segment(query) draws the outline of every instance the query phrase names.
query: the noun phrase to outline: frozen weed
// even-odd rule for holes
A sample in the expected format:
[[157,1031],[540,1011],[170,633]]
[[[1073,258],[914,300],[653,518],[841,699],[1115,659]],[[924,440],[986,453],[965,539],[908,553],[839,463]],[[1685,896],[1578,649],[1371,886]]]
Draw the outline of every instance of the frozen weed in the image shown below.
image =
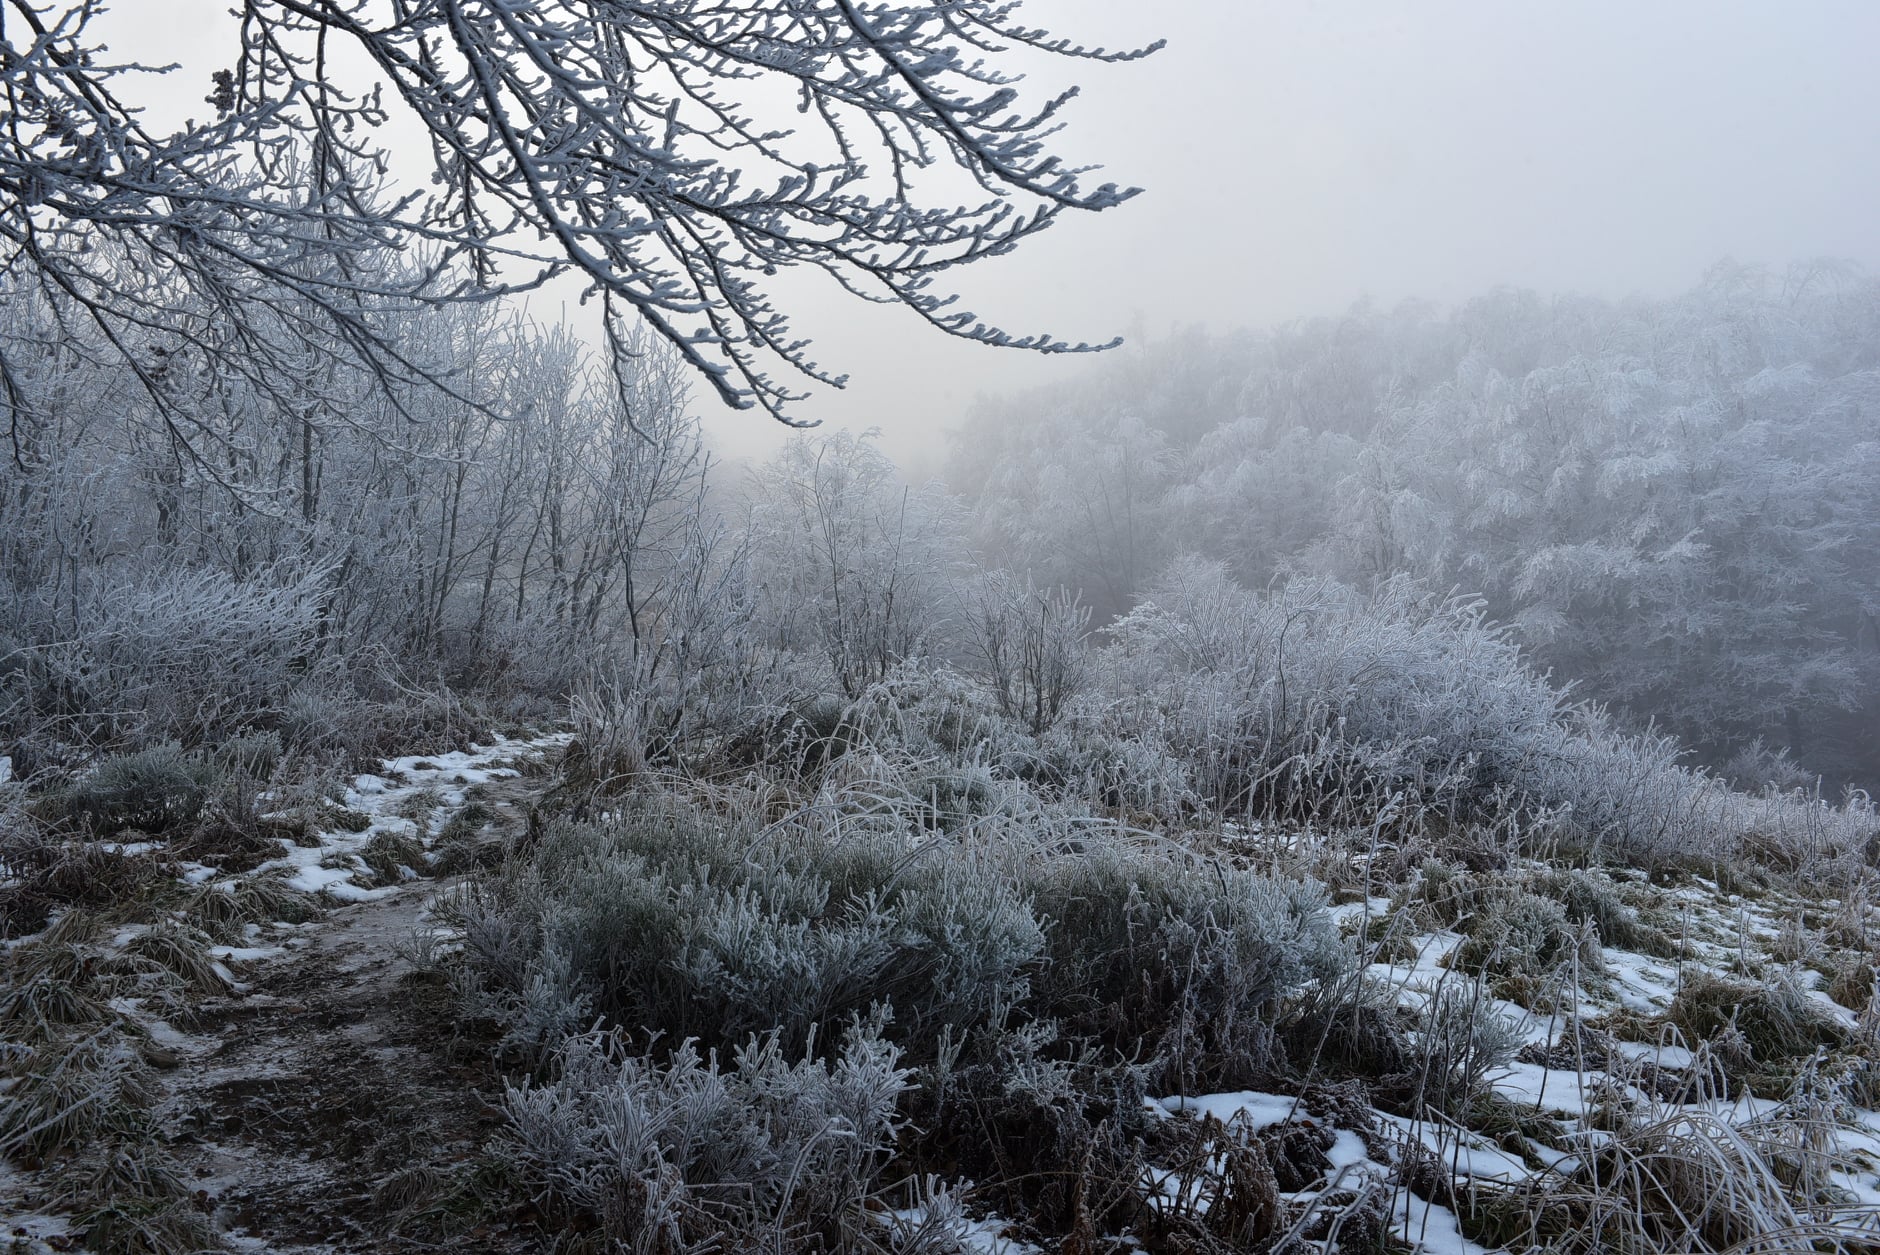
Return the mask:
[[14,1082],[0,1093],[0,1155],[16,1158],[43,1159],[62,1148],[87,1142],[140,1107],[146,1096],[146,1070],[125,1037],[109,1024],[83,1036],[49,1042],[6,1064]]
[[402,880],[420,875],[430,865],[421,839],[399,832],[383,830],[372,836],[359,855],[372,874],[372,882],[377,885],[395,884]]
[[317,917],[319,910],[316,899],[287,887],[287,872],[277,871],[265,874],[209,881],[194,888],[181,907],[182,922],[227,945],[240,941],[247,926],[278,922],[300,924]]
[[686,1042],[660,1058],[631,1049],[618,1035],[591,1034],[567,1038],[555,1055],[552,1080],[508,1089],[502,1104],[510,1120],[507,1150],[549,1209],[586,1218],[627,1249],[698,1250],[709,1239],[749,1243],[780,1240],[792,1248],[845,1249],[879,1228],[873,1204],[902,1123],[896,1108],[909,1079],[896,1054],[869,1026],[856,1025],[832,1059],[787,1058],[776,1034],[738,1046],[725,1066]]
[[1795,982],[1780,975],[1768,981],[1739,981],[1700,971],[1687,974],[1666,1016],[1692,1042],[1721,1040],[1740,1041],[1750,1056],[1741,1063],[1769,1064],[1811,1055],[1817,1048],[1843,1045],[1848,1032]]
[[106,835],[128,828],[158,834],[173,831],[194,821],[223,777],[223,771],[211,760],[185,751],[173,741],[142,750],[109,756],[67,787],[59,801],[64,812],[91,832]]

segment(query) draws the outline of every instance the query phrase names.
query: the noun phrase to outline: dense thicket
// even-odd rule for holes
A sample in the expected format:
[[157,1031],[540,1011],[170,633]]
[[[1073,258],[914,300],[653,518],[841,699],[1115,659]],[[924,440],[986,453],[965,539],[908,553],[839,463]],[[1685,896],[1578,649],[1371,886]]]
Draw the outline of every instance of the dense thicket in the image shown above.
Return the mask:
[[[1880,696],[1880,282],[1835,265],[1813,264],[1775,275],[1720,265],[1694,290],[1672,299],[1617,302],[1497,291],[1446,314],[1416,303],[1224,338],[1195,332],[1119,359],[1072,390],[1014,398],[986,409],[963,429],[948,478],[972,505],[977,540],[997,561],[1082,589],[1104,615],[1125,612],[1174,554],[1202,553],[1252,588],[1298,573],[1325,574],[1364,589],[1410,574],[1435,587],[1482,595],[1489,618],[1510,625],[1529,658],[1586,696],[1675,734],[1747,783],[1792,782],[1813,771],[1870,784],[1880,776],[1871,729]],[[1773,758],[1788,748],[1806,773]]]
[[[292,748],[360,754],[462,722],[466,695],[486,711],[581,709],[596,777],[813,743],[890,715],[907,736],[940,701],[951,730],[919,732],[993,779],[1025,779],[1121,813],[1316,824],[1369,823],[1380,807],[1656,857],[1728,849],[1758,825],[1817,848],[1825,842],[1808,810],[1754,818],[1751,801],[1677,765],[1678,744],[1570,702],[1533,664],[1707,749],[1750,786],[1793,783],[1764,744],[1798,744],[1807,763],[1856,773],[1872,751],[1855,734],[1880,674],[1874,638],[1880,539],[1869,327],[1880,317],[1875,285],[1823,271],[1789,289],[1723,274],[1681,301],[1616,307],[1498,295],[1444,320],[1414,308],[1213,344],[1168,345],[1066,400],[1035,399],[1036,420],[975,427],[992,461],[958,468],[975,510],[939,486],[907,486],[867,436],[797,441],[739,484],[715,484],[674,362],[652,350],[622,379],[597,380],[573,338],[472,308],[400,325],[400,339],[476,397],[427,392],[400,413],[358,379],[359,413],[302,412],[200,369],[156,331],[142,350],[172,371],[166,418],[116,359],[16,290],[0,334],[41,369],[20,377],[19,443],[0,474],[0,678],[7,751],[20,775],[110,748],[278,731]],[[221,458],[206,464],[161,434],[176,414],[215,432]]]

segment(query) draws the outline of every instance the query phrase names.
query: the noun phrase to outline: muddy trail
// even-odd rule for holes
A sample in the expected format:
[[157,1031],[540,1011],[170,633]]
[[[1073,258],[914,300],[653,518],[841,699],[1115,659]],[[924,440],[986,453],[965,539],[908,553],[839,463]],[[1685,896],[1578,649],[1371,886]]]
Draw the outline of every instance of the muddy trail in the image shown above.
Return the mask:
[[[275,925],[264,956],[228,961],[236,982],[227,994],[199,1003],[184,1031],[150,1047],[160,1090],[154,1113],[190,1188],[230,1249],[253,1251],[519,1251],[540,1246],[502,1218],[485,1214],[479,1174],[491,1170],[484,1149],[501,1120],[493,1104],[502,1091],[486,1048],[459,1038],[445,982],[413,965],[409,948],[435,901],[461,881],[453,877],[413,880],[365,900],[338,905],[305,925]],[[477,785],[474,796],[490,814],[480,838],[495,848],[523,833],[540,781],[512,777]]]

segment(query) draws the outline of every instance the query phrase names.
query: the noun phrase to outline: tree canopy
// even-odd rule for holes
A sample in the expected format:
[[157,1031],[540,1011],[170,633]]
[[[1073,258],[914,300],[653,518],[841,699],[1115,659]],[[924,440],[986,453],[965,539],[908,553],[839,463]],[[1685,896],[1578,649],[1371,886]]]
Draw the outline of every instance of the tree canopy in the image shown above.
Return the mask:
[[[820,270],[860,299],[904,305],[943,332],[985,343],[1059,353],[1103,347],[1010,333],[981,320],[935,284],[941,270],[1006,252],[1069,210],[1103,210],[1134,194],[1065,164],[1049,144],[1071,91],[1026,100],[1010,67],[1017,49],[1110,62],[1147,54],[1085,47],[1022,24],[1011,0],[762,0],[237,0],[230,65],[213,75],[209,118],[166,134],[148,125],[138,99],[151,79],[101,44],[98,0],[0,0],[0,270],[10,286],[29,285],[86,339],[127,360],[173,426],[188,422],[165,398],[177,364],[245,381],[297,411],[345,403],[320,393],[321,360],[360,366],[395,403],[414,386],[458,386],[387,331],[386,314],[518,292],[571,272],[603,306],[611,351],[626,355],[631,324],[643,320],[730,403],[790,422],[802,381],[842,382],[815,362],[771,294],[771,280],[790,268]],[[391,133],[423,134],[428,184],[409,187],[410,153],[389,151]],[[0,347],[0,381],[17,412],[18,348]]]

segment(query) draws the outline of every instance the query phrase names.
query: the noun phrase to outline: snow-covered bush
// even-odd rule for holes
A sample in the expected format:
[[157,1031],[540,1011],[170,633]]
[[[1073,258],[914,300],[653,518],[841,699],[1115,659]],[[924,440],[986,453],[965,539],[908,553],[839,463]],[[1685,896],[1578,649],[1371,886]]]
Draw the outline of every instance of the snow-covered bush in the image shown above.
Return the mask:
[[886,1006],[893,1014],[883,1031],[921,1065],[940,1057],[943,1042],[1026,1024],[1136,1060],[1160,1080],[1248,1078],[1275,1061],[1267,1023],[1285,995],[1337,971],[1344,957],[1317,890],[1221,866],[1174,845],[1131,838],[1106,825],[1059,812],[982,825],[972,837],[926,837],[916,823],[864,801],[845,814],[838,804],[766,826],[703,812],[675,798],[629,800],[609,823],[554,826],[523,868],[514,868],[459,902],[471,984],[482,1012],[507,1021],[518,1045],[551,1044],[557,1029],[591,1014],[634,1032],[645,1029],[722,1046],[775,1030],[785,1050],[800,1050],[817,1032]]
[[0,676],[16,725],[41,725],[45,738],[81,741],[203,740],[250,726],[274,711],[298,683],[318,628],[315,578],[237,579],[214,570],[161,569],[129,577],[89,570],[65,597],[48,588],[8,589],[0,598],[9,607],[0,631],[18,643]]
[[172,741],[134,752],[108,756],[68,787],[60,799],[64,813],[93,832],[109,835],[127,827],[158,834],[184,826],[196,819],[223,776],[223,769],[207,757],[188,753]]
[[[1314,886],[1268,879],[1036,797],[1023,817],[992,815],[945,835],[925,827],[894,761],[867,745],[839,758],[804,804],[770,823],[713,793],[710,804],[643,782],[602,823],[555,823],[523,857],[459,894],[449,909],[464,942],[452,977],[469,1016],[495,1021],[508,1048],[546,1068],[549,1082],[508,1096],[512,1138],[546,1202],[599,1218],[606,1232],[668,1232],[676,1249],[729,1183],[751,1209],[728,1211],[731,1226],[842,1220],[874,1192],[885,1142],[858,1137],[839,1156],[816,1140],[841,1078],[870,1068],[896,1079],[866,1086],[882,1103],[875,1129],[918,1119],[923,1138],[895,1149],[906,1169],[1003,1174],[1015,1155],[1030,1166],[998,1186],[1020,1212],[1068,1226],[1084,1213],[1076,1182],[1133,1183],[1142,1179],[1147,1093],[1259,1083],[1287,1065],[1274,1026],[1294,993],[1338,981],[1350,961]],[[1124,1225],[1141,1202],[1132,1189],[1088,1204],[1091,1214]],[[643,1033],[683,1045],[671,1057],[626,1048]],[[782,1192],[772,1155],[803,1160]]]
[[864,823],[830,832],[793,824],[765,830],[729,824],[675,802],[636,803],[611,824],[557,826],[536,852],[527,876],[487,903],[467,932],[472,952],[495,987],[520,1000],[532,988],[567,988],[615,1024],[729,1045],[753,1033],[779,1031],[785,1049],[800,1050],[816,1032],[885,1003],[894,1006],[897,1041],[966,1028],[1027,994],[1026,968],[1043,952],[1043,934],[996,850],[910,845],[904,837]]
[[1191,563],[1176,567],[1139,607],[1113,625],[1100,661],[1105,701],[1078,703],[1056,735],[1060,742],[1140,742],[1147,762],[1179,761],[1194,795],[1221,816],[1323,830],[1370,826],[1385,814],[1400,824],[1477,829],[1526,842],[1561,841],[1647,863],[1727,859],[1745,851],[1789,863],[1856,856],[1877,829],[1872,808],[1860,797],[1838,807],[1796,795],[1747,796],[1680,762],[1680,747],[1668,738],[1624,733],[1599,709],[1575,705],[1527,665],[1510,635],[1485,622],[1479,603],[1432,594],[1403,579],[1363,595],[1323,580],[1298,579],[1265,595],[1241,590],[1215,565]]
[[549,1081],[508,1088],[502,1103],[509,1123],[504,1146],[550,1213],[572,1214],[597,1225],[612,1249],[648,1253],[744,1248],[948,1250],[949,1245],[898,1246],[880,1219],[883,1176],[902,1124],[897,1108],[910,1076],[870,1023],[851,1026],[834,1058],[786,1053],[775,1034],[746,1040],[724,1060],[688,1041],[668,1050],[637,1051],[618,1033],[588,1033],[569,1038],[555,1053]]
[[1169,1088],[1247,1083],[1276,1061],[1271,1027],[1282,998],[1309,981],[1326,981],[1338,975],[1347,958],[1325,916],[1323,893],[1314,886],[1266,878],[1163,843],[1148,845],[1094,833],[1089,838],[1071,837],[1033,854],[1024,870],[1023,889],[1041,919],[1048,921],[1046,966],[1035,979],[1035,1002],[1069,1036],[1099,1039],[1149,1064],[1153,1082]]

